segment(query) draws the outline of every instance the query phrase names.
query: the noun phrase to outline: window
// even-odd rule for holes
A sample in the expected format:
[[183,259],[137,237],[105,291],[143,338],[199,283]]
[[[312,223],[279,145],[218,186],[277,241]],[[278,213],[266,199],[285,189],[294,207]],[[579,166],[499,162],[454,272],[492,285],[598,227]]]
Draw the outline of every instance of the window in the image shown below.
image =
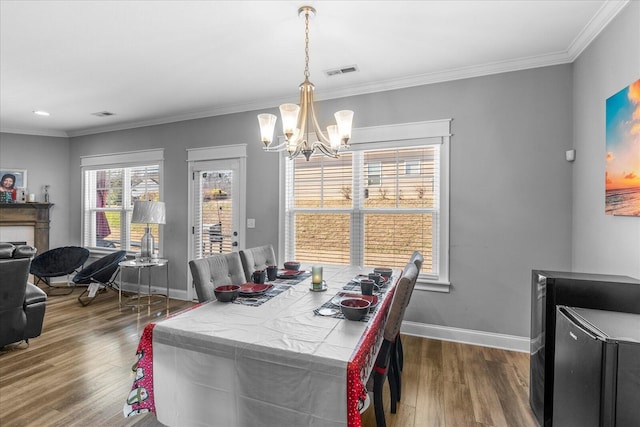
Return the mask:
[[411,160],[405,160],[404,163],[404,174],[407,175],[415,175],[420,174],[420,164],[421,166],[420,160],[417,160],[413,159]]
[[379,128],[364,131],[358,139],[363,142],[353,145],[352,150],[335,159],[324,156],[312,156],[308,162],[304,157],[285,162],[285,228],[284,233],[286,258],[304,262],[404,267],[414,250],[419,250],[425,258],[421,273],[421,281],[448,282],[448,179],[449,121],[446,121],[446,130],[435,136],[424,131],[430,126],[415,127],[423,124],[409,124],[420,136],[399,141],[387,140],[377,134]]
[[[161,200],[161,173],[162,167],[161,150],[149,152],[138,152],[96,157],[86,157],[82,159],[83,187],[83,223],[82,246],[106,250],[116,250],[139,251],[141,239],[145,231],[145,224],[130,224],[134,201],[147,200],[156,201]],[[159,225],[150,223],[151,233],[156,239],[156,245],[162,253]],[[125,163],[113,163],[126,159],[134,161]]]
[[382,163],[378,161],[367,162],[367,180],[368,186],[377,186],[381,185],[381,177]]

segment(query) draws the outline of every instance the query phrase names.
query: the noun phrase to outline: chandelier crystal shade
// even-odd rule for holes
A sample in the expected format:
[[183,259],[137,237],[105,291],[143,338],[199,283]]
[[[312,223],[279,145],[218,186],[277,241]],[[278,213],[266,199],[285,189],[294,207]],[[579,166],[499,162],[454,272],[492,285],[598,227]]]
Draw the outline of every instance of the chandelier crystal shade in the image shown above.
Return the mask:
[[284,103],[279,107],[285,141],[280,144],[273,144],[273,136],[277,118],[274,114],[259,114],[258,118],[264,150],[271,152],[287,151],[291,160],[301,154],[308,160],[316,150],[329,157],[338,158],[341,151],[349,148],[348,142],[351,137],[353,111],[347,110],[338,111],[334,115],[337,124],[328,126],[326,133],[322,132],[316,117],[313,98],[314,86],[309,80],[309,18],[315,16],[315,8],[308,6],[303,6],[298,11],[299,16],[305,16],[305,61],[304,80],[300,85],[300,99],[299,104]]

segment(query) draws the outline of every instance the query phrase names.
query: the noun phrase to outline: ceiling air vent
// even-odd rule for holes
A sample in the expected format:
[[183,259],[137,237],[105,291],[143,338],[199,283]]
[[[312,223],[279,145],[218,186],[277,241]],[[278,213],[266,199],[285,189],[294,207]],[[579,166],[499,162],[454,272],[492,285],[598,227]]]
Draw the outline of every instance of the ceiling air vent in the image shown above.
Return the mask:
[[106,117],[115,115],[116,114],[108,111],[103,111],[99,112],[93,113],[90,114],[99,117]]
[[335,69],[325,71],[325,72],[327,76],[331,76],[349,73],[358,71],[358,69],[356,65],[351,65],[353,66],[347,66]]

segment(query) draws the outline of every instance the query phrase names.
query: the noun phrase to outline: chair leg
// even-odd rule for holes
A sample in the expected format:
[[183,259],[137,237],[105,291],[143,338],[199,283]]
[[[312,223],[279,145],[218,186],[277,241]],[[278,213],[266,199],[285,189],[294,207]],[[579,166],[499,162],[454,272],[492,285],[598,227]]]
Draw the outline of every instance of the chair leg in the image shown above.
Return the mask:
[[108,288],[105,286],[100,288],[96,291],[96,292],[94,296],[90,296],[84,297],[85,295],[89,294],[89,287],[86,288],[77,298],[81,305],[86,307],[94,301],[98,294],[98,293],[102,293],[106,292]]
[[404,370],[403,369],[403,347],[402,345],[400,333],[399,332],[396,340],[397,346],[398,363],[400,371]]
[[386,422],[384,413],[383,400],[383,386],[386,378],[386,373],[381,373],[375,370],[373,374],[374,378],[374,386],[373,390],[374,396],[374,404],[376,423],[376,427],[386,427]]
[[49,278],[44,278],[34,275],[37,280],[35,280],[35,285],[41,282],[45,283],[47,286],[47,295],[54,296],[58,296],[69,295],[74,291],[74,287],[67,284],[67,286],[56,286],[51,284]]
[[397,410],[397,403],[400,399],[399,398],[399,390],[398,375],[396,371],[397,367],[394,366],[392,361],[388,369],[387,378],[389,383],[390,395],[390,412],[395,414]]
[[[399,362],[396,346],[397,340],[394,344],[394,348],[391,349],[389,368],[390,386],[392,390],[391,396],[395,396],[395,401],[398,402],[401,400],[402,378],[401,379],[402,371]],[[394,384],[392,387],[392,380]]]

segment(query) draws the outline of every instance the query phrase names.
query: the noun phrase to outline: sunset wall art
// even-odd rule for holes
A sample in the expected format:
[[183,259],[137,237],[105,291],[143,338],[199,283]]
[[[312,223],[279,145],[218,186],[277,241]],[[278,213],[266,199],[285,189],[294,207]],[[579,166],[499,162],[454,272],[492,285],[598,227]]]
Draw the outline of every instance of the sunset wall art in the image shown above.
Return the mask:
[[606,130],[605,211],[606,215],[640,216],[640,78],[606,100]]

